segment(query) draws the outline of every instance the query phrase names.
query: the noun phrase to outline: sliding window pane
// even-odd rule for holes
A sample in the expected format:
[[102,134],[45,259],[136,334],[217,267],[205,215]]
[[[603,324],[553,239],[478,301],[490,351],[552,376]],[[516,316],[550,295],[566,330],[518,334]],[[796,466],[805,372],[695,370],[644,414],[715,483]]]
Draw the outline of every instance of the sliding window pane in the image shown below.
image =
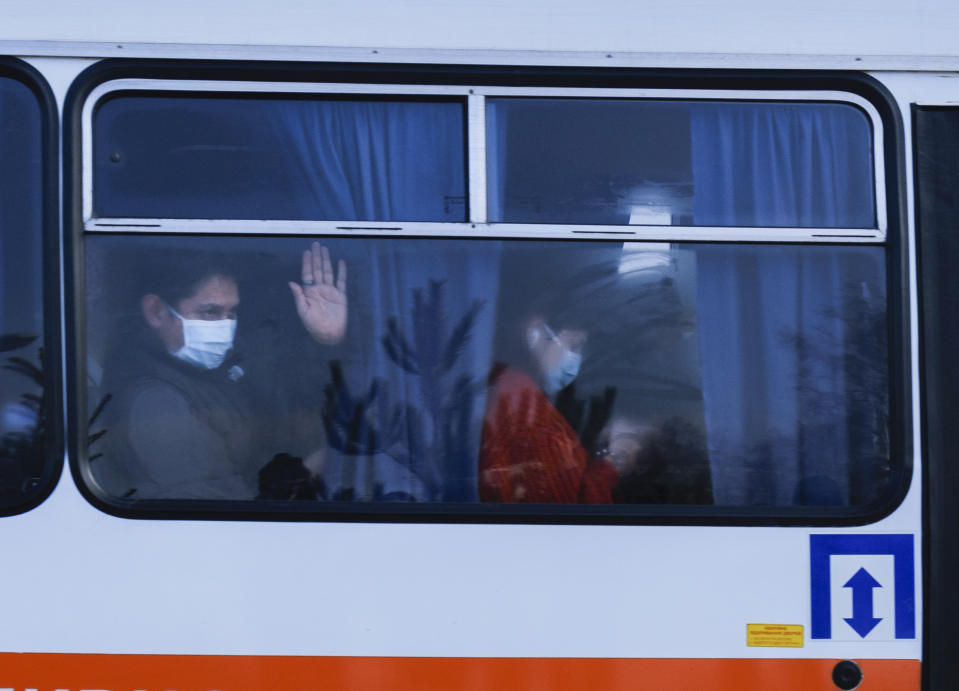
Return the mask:
[[94,213],[103,217],[445,222],[466,221],[465,110],[461,100],[409,100],[359,97],[281,98],[119,95],[99,105],[94,117]]
[[672,101],[591,99],[494,98],[487,102],[489,217],[493,222],[578,224],[857,228],[876,228],[871,125],[864,112],[849,104],[833,103]]
[[88,399],[106,401],[101,421],[107,432],[87,462],[103,496],[128,505],[184,507],[182,499],[245,501],[249,510],[364,511],[364,504],[442,505],[437,511],[484,512],[489,506],[617,504],[609,516],[650,505],[766,506],[768,514],[866,509],[893,491],[901,475],[889,447],[889,402],[884,249],[876,246],[748,245],[428,239],[325,238],[330,267],[322,268],[323,248],[304,237],[203,237],[94,235],[86,239],[88,362],[103,378],[88,377]]

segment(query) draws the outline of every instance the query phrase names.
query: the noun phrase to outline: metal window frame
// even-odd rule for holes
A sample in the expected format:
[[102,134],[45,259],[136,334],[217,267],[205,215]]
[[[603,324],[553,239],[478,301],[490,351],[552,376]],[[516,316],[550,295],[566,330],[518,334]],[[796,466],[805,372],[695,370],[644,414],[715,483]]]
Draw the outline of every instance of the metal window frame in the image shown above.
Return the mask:
[[[81,118],[81,207],[85,232],[141,232],[329,236],[353,234],[424,237],[446,236],[500,238],[577,238],[664,241],[737,242],[880,243],[887,239],[886,191],[883,123],[875,106],[857,93],[829,90],[644,89],[638,88],[530,87],[308,82],[120,78],[101,83],[92,90],[83,103]],[[846,103],[863,111],[871,125],[875,228],[667,226],[572,224],[536,224],[488,223],[487,215],[486,99],[496,97],[610,100],[830,103]],[[116,92],[135,93],[194,92],[200,97],[206,94],[322,95],[443,96],[461,96],[467,100],[467,172],[469,221],[461,223],[389,222],[346,221],[131,218],[94,215],[93,124],[98,104]]]
[[[909,248],[903,118],[900,105],[880,81],[861,71],[613,68],[553,65],[430,64],[197,60],[112,60],[92,64],[72,83],[64,108],[64,148],[68,156],[64,171],[64,235],[68,294],[65,303],[68,352],[76,355],[67,359],[70,468],[79,491],[94,507],[112,516],[146,520],[205,520],[481,524],[737,526],[867,526],[895,512],[905,498],[913,481],[912,352]],[[468,109],[476,113],[480,99],[470,99],[469,90],[520,88],[525,93],[543,87],[595,95],[602,88],[628,88],[630,93],[783,94],[802,101],[809,94],[837,94],[847,103],[865,99],[867,111],[878,113],[880,128],[873,131],[873,153],[883,175],[877,177],[877,203],[885,203],[876,220],[887,219],[886,241],[820,237],[816,229],[803,229],[807,239],[787,239],[775,228],[767,240],[742,239],[743,244],[875,244],[886,256],[890,441],[892,473],[887,491],[870,504],[851,507],[667,505],[509,505],[330,503],[307,507],[295,502],[180,500],[133,501],[102,495],[90,476],[82,435],[85,406],[84,394],[85,313],[83,260],[85,239],[113,231],[133,236],[146,232],[173,233],[169,228],[118,227],[87,230],[82,211],[82,113],[91,93],[101,85],[128,78],[186,82],[278,84],[280,90],[291,83],[374,86],[381,93],[395,93],[402,85],[423,93],[433,86],[454,84],[466,90]],[[391,231],[337,229],[333,223],[329,231],[311,227],[310,233],[374,239],[388,233],[392,238],[412,235],[409,228],[391,224]],[[600,239],[607,235],[576,235],[552,226],[546,236]],[[248,229],[261,235],[298,235],[305,231]],[[222,232],[209,227],[203,234],[241,234],[233,226]],[[451,237],[446,223],[430,235]],[[615,234],[610,238],[617,241],[646,239]],[[723,227],[723,242],[738,241]],[[507,237],[521,239],[512,225]],[[456,236],[463,236],[466,223],[458,225]],[[625,230],[660,230],[636,225]]]

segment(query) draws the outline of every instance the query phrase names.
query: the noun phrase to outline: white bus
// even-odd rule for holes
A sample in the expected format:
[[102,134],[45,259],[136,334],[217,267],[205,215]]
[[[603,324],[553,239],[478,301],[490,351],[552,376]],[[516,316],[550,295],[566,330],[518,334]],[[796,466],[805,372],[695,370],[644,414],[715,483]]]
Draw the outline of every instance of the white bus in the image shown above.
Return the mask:
[[955,689],[959,665],[950,653],[959,477],[954,470],[959,333],[949,316],[959,302],[959,88],[958,9],[941,3],[773,4],[748,0],[719,4],[487,2],[168,3],[151,7],[106,1],[9,8],[0,36],[0,690],[589,689]]

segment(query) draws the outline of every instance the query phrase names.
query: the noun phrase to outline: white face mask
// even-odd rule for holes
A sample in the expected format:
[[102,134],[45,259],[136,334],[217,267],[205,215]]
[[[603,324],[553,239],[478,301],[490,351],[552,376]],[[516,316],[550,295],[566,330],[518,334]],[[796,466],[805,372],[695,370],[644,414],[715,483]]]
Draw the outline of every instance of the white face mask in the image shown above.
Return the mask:
[[[543,372],[543,383],[545,392],[551,396],[555,394],[570,384],[578,375],[583,359],[582,354],[572,350],[561,342],[557,336],[548,325],[543,324],[542,328],[549,338],[562,348],[562,352],[556,364]],[[530,347],[535,346],[539,339],[538,333],[534,332],[535,336],[530,338]]]
[[237,319],[226,319],[214,321],[187,319],[171,308],[171,313],[181,321],[184,339],[183,347],[175,351],[171,351],[172,355],[184,361],[206,369],[216,369],[224,360],[228,351],[232,348],[237,324]]
[[552,395],[558,392],[567,386],[575,379],[579,372],[582,361],[582,355],[572,351],[564,347],[564,351],[559,362],[544,374],[544,389],[547,394]]

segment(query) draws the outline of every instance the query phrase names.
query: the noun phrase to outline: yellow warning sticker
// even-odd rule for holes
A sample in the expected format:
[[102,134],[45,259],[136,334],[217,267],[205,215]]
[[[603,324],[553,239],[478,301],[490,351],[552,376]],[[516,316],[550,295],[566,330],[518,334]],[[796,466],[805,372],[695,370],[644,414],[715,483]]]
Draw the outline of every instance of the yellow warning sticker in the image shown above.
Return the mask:
[[747,646],[754,647],[803,647],[803,625],[751,624],[747,624]]

